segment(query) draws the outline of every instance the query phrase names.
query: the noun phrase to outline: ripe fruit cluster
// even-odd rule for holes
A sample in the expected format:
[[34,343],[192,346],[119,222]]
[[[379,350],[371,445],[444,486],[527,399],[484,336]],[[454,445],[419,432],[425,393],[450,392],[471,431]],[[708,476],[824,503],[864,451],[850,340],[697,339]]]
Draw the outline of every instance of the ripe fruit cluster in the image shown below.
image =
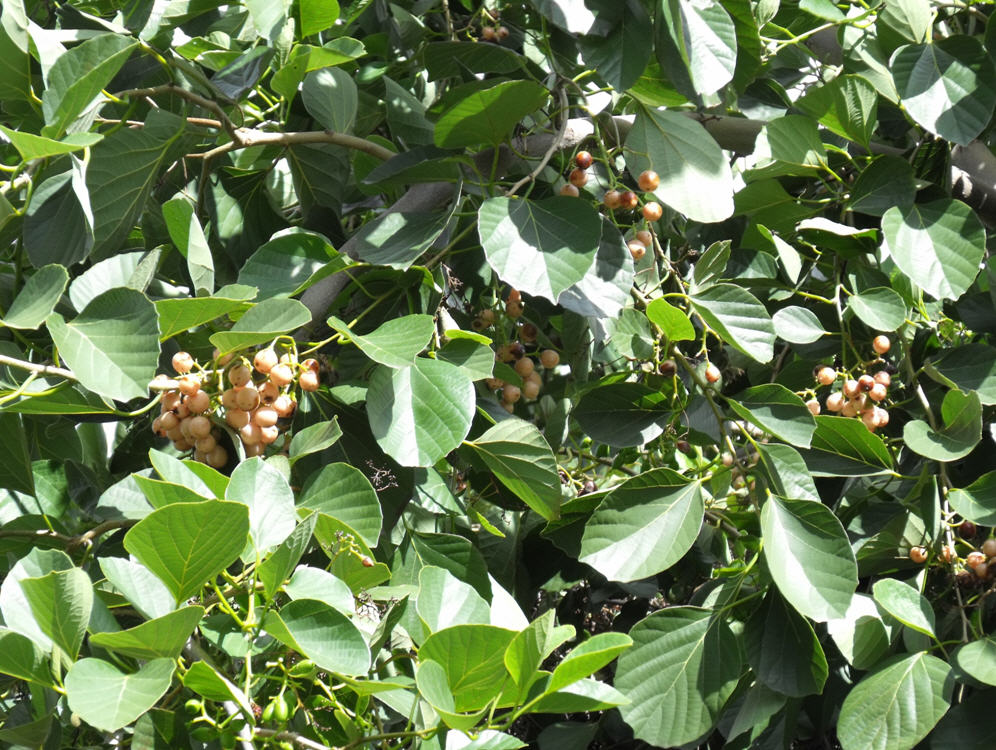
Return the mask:
[[[884,407],[878,406],[888,398],[888,390],[892,383],[891,376],[887,370],[882,369],[872,374],[866,373],[855,379],[843,375],[843,380],[839,390],[834,390],[826,397],[825,404],[827,411],[841,414],[842,416],[859,418],[871,432],[889,423],[889,413]],[[816,369],[815,378],[821,386],[833,386],[841,374],[829,366],[821,366]],[[889,339],[884,336],[877,336],[873,342],[873,347],[877,354],[882,355],[890,349]],[[816,415],[821,412],[820,402],[815,397],[806,403],[812,414]]]
[[[515,403],[522,398],[531,401],[538,397],[543,383],[542,376],[536,368],[537,363],[531,356],[527,356],[522,342],[514,342],[498,348],[496,359],[513,365],[516,372],[524,381],[521,387],[497,378],[489,378],[486,382],[487,388],[492,391],[500,391],[501,404],[507,411],[513,412]],[[543,349],[538,356],[538,361],[543,370],[549,370],[557,366],[560,361],[559,353],[552,349]]]
[[510,34],[509,29],[503,25],[498,26],[484,26],[481,31],[481,37],[484,41],[493,42],[499,42],[505,40]]
[[[969,570],[980,580],[984,580],[990,577],[992,571],[996,571],[996,539],[988,538],[983,543],[980,549],[969,552],[964,559],[964,565]],[[909,559],[916,564],[923,564],[928,558],[928,550],[922,546],[913,546],[909,552]],[[944,545],[939,558],[946,563],[954,563],[957,559],[957,554],[951,546]]]
[[261,455],[269,444],[276,442],[283,428],[279,420],[292,416],[298,405],[292,394],[295,384],[305,391],[316,391],[319,385],[318,362],[312,358],[299,363],[291,352],[278,356],[271,346],[255,352],[251,366],[246,358],[219,357],[216,350],[214,358],[220,369],[207,369],[199,366],[190,354],[182,351],[173,356],[172,365],[177,374],[178,389],[164,391],[161,402],[161,413],[152,423],[153,432],[172,441],[180,452],[192,451],[195,460],[220,469],[228,463],[228,452],[222,444],[221,420],[237,434],[247,456]]

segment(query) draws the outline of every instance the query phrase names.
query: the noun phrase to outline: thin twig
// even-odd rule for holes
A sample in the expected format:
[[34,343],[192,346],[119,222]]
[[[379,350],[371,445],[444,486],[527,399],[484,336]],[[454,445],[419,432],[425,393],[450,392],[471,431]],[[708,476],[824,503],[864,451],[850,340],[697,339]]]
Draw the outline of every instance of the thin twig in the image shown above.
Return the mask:
[[527,175],[519,180],[505,193],[506,197],[511,197],[525,184],[534,180],[546,167],[553,156],[560,148],[567,130],[569,119],[567,115],[568,104],[566,93],[563,87],[558,87],[558,93],[560,102],[561,116],[562,121],[558,132],[536,167]]
[[157,95],[164,94],[175,95],[216,114],[222,127],[234,138],[236,127],[219,103],[172,84],[166,84],[159,86],[126,90],[116,96],[120,97],[132,97],[151,98]]

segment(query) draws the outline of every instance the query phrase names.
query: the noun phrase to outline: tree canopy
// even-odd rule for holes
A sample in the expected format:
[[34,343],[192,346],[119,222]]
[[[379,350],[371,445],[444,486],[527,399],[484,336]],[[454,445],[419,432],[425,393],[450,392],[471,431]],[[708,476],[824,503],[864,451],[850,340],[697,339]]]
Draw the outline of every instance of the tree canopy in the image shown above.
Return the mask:
[[990,3],[798,0],[243,0],[4,0],[0,14],[0,444],[0,745],[7,747],[512,749],[642,747],[910,749],[990,747],[994,735],[996,538],[996,469],[991,428],[996,397],[996,273],[987,248],[996,218],[996,160],[990,148],[996,84]]

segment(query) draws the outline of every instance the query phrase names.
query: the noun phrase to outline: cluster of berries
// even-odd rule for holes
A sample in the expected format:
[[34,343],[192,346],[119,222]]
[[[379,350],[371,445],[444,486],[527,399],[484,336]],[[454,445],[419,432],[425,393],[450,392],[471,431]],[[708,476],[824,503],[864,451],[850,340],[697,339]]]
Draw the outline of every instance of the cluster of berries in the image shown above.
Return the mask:
[[488,42],[499,42],[505,40],[510,34],[509,29],[503,25],[497,26],[484,26],[481,30],[481,39]]
[[[992,571],[996,571],[996,539],[988,538],[983,543],[980,549],[969,552],[964,559],[965,568],[971,571],[979,579],[987,579]],[[909,557],[912,562],[922,565],[928,558],[928,550],[921,545],[910,548]],[[957,559],[957,554],[951,546],[945,545],[942,549],[940,557],[945,563],[954,563]]]
[[[888,410],[878,405],[887,398],[891,380],[889,372],[883,369],[873,375],[866,373],[856,379],[844,377],[840,390],[832,391],[825,400],[825,406],[828,411],[847,417],[858,417],[871,432],[890,423]],[[816,369],[815,376],[820,385],[831,386],[838,380],[838,372],[829,366],[823,366]],[[890,342],[887,336],[879,335],[873,341],[873,348],[878,355],[884,355],[890,348]],[[820,402],[814,398],[807,402],[807,407],[815,416],[821,412]]]
[[[498,360],[505,363],[513,363],[514,371],[524,380],[521,387],[497,378],[486,379],[487,388],[492,391],[500,390],[501,404],[509,412],[514,411],[514,404],[524,397],[528,400],[534,400],[538,397],[542,384],[542,378],[536,367],[536,362],[526,354],[525,348],[521,342],[516,342],[500,347],[495,355]],[[559,353],[552,349],[544,349],[538,354],[539,363],[546,371],[558,366],[560,360]]]
[[[228,463],[228,452],[222,444],[221,418],[238,435],[247,456],[261,455],[269,445],[276,441],[282,430],[279,420],[293,415],[297,405],[291,393],[295,383],[304,391],[316,391],[319,386],[319,366],[317,360],[309,359],[297,364],[295,355],[288,353],[278,356],[273,348],[267,347],[256,352],[251,367],[245,358],[234,359],[234,355],[220,356],[216,349],[214,358],[219,370],[201,368],[189,353],[182,351],[173,355],[172,364],[178,376],[176,389],[164,391],[161,401],[161,413],[153,422],[152,429],[157,435],[171,439],[180,452],[192,451],[195,460],[220,469]],[[231,387],[225,389],[222,374]]]

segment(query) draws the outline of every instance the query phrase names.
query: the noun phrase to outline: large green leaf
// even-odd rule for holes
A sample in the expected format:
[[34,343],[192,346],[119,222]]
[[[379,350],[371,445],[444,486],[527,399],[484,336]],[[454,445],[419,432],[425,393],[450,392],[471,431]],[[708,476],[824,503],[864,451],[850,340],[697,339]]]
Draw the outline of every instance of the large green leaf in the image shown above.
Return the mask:
[[301,491],[298,502],[301,507],[310,508],[342,521],[358,532],[369,546],[377,546],[382,524],[382,511],[376,492],[367,477],[359,469],[344,463],[330,463],[309,477]]
[[110,584],[146,618],[155,619],[175,610],[176,602],[166,585],[144,565],[123,557],[103,557],[98,560],[101,569]]
[[632,702],[619,710],[637,738],[657,747],[676,747],[700,738],[715,722],[740,678],[742,658],[737,640],[722,617],[708,610],[691,607],[673,607],[656,612],[633,626],[630,632],[634,645],[619,657],[614,683]]
[[812,450],[805,451],[803,455],[814,476],[858,476],[875,474],[890,470],[892,466],[891,455],[882,440],[869,431],[860,420],[828,415],[820,415],[815,418],[817,427],[811,442]]
[[502,280],[523,292],[556,301],[563,292],[583,280],[594,263],[601,234],[601,221],[597,212],[586,202],[567,197],[557,197],[538,202],[525,199],[490,198],[482,204],[478,214],[478,231],[488,262]]
[[507,419],[501,421],[468,444],[500,481],[543,518],[550,520],[559,518],[560,492],[560,481],[556,459],[548,443],[535,425],[520,419]]
[[817,123],[810,118],[799,115],[788,115],[770,121],[765,124],[757,138],[757,144],[752,157],[754,166],[750,171],[751,180],[788,175],[811,176],[825,165],[827,156],[817,128]]
[[30,98],[31,82],[31,67],[32,57],[29,53],[29,18],[22,0],[11,0],[2,4],[0,19],[0,99],[25,101]]
[[374,371],[367,393],[367,412],[372,432],[380,447],[402,466],[430,466],[460,445],[469,430],[475,407],[474,383],[455,364],[419,357],[412,366],[401,369],[380,366]]
[[480,709],[501,692],[506,679],[510,679],[503,660],[504,653],[515,635],[514,631],[483,624],[456,625],[431,634],[422,645],[418,654],[419,661],[431,660],[440,664],[446,675],[449,686],[454,696],[454,710],[463,712]]
[[558,299],[558,304],[582,316],[602,318],[615,318],[630,299],[634,270],[632,257],[618,229],[608,218],[603,217],[599,243],[595,261],[582,280],[563,292]]
[[663,66],[665,61],[683,64],[693,91],[701,96],[713,94],[733,79],[737,58],[737,37],[734,22],[720,2],[695,2],[691,0],[670,0],[661,6],[663,26],[667,33],[663,38],[658,38],[658,54]]
[[982,408],[978,394],[972,391],[966,394],[956,390],[949,390],[945,396],[941,408],[941,417],[945,424],[944,428],[934,429],[924,420],[912,420],[904,425],[903,438],[909,448],[918,454],[937,461],[953,461],[964,457],[970,453],[980,441],[982,436]]
[[888,653],[890,645],[890,634],[873,599],[866,594],[854,593],[845,617],[827,621],[827,631],[846,660],[856,669],[865,670],[873,666]]
[[690,482],[670,469],[655,469],[627,480],[607,494],[586,524],[582,539],[580,561],[590,565],[611,580],[632,581],[651,576],[668,568],[684,556],[697,537],[702,522],[704,510],[703,487],[697,482]]
[[772,491],[779,496],[803,500],[821,501],[812,476],[798,451],[789,446],[776,443],[763,444],[758,445],[761,464],[769,480]]
[[305,78],[302,88],[302,98],[305,106],[311,115],[325,128],[332,131],[346,133],[350,132],[357,115],[358,101],[358,90],[352,76],[340,69],[331,67],[310,72]]
[[828,674],[827,660],[809,621],[802,617],[775,591],[769,590],[764,601],[747,622],[744,635],[747,660],[758,679],[771,688],[786,695],[798,697],[822,693]]
[[928,734],[949,708],[954,683],[949,665],[937,657],[921,652],[894,659],[864,677],[847,695],[841,707],[837,730],[837,735],[844,750],[907,750],[913,747]]
[[617,91],[625,91],[637,82],[647,65],[653,46],[653,24],[642,4],[636,0],[625,0],[625,2],[608,2],[599,6],[595,22],[584,37],[579,39],[578,46],[583,59],[590,69],[598,71],[599,75]]
[[503,658],[505,665],[516,684],[521,688],[528,686],[545,659],[566,641],[572,639],[576,633],[574,627],[569,625],[555,626],[555,610],[548,610],[544,614],[534,620],[514,637],[505,652]]
[[40,327],[52,312],[62,295],[68,282],[68,272],[64,266],[56,264],[49,264],[38,269],[27,281],[12,304],[2,321],[3,325],[12,328],[31,330]]
[[108,33],[90,39],[64,53],[48,71],[47,87],[42,97],[42,109],[46,124],[41,134],[51,139],[61,137],[67,128],[100,93],[127,60],[138,43],[135,39],[123,35]]
[[860,320],[873,329],[881,331],[893,331],[897,329],[906,321],[906,304],[898,293],[888,287],[874,287],[848,298],[847,308],[855,314]]
[[20,579],[20,584],[31,610],[40,629],[72,659],[77,658],[90,617],[94,598],[93,586],[88,575],[81,568],[73,567],[67,570],[53,571],[41,577]]
[[476,591],[473,587],[457,578],[448,571],[436,566],[424,566],[419,572],[419,588],[416,603],[417,612],[430,633],[442,630],[448,627],[467,624],[490,624],[490,606]]
[[263,585],[267,598],[272,599],[275,594],[293,570],[310,544],[319,514],[313,513],[299,523],[295,529],[276,550],[271,553],[258,568],[258,576]]
[[489,603],[492,599],[492,589],[486,562],[480,550],[470,540],[456,534],[417,532],[411,536],[414,549],[423,565],[439,567],[449,572],[460,580],[470,585]]
[[69,266],[85,259],[93,246],[93,236],[92,215],[86,191],[77,191],[73,172],[64,172],[49,177],[40,183],[32,194],[27,206],[23,227],[23,244],[29,260],[36,267],[54,263]]
[[238,283],[259,288],[262,298],[296,295],[316,280],[330,271],[340,269],[350,263],[349,259],[338,255],[324,236],[298,227],[293,227],[278,232],[252,254],[239,271]]
[[230,481],[225,492],[225,499],[241,503],[249,508],[249,535],[258,555],[263,556],[266,550],[283,542],[296,527],[297,519],[294,494],[286,478],[282,473],[258,456],[241,462],[232,473]]
[[148,660],[159,658],[176,658],[204,614],[204,607],[192,606],[180,609],[123,631],[96,633],[90,636],[90,642],[97,646],[137,659]]
[[433,316],[425,314],[414,314],[391,319],[385,322],[369,334],[361,335],[351,331],[347,323],[334,316],[328,318],[328,325],[341,334],[343,340],[349,340],[374,361],[392,368],[404,368],[412,365],[416,357],[428,344],[433,334],[435,326]]
[[982,525],[991,526],[996,525],[996,470],[984,474],[967,486],[950,490],[947,497],[952,507],[965,518]]
[[897,207],[888,209],[882,217],[884,244],[900,269],[917,285],[937,299],[958,299],[971,285],[977,275],[985,249],[986,230],[971,208],[958,200],[941,199],[925,204],[918,204],[905,211]]
[[147,661],[136,673],[126,674],[113,665],[101,659],[85,658],[75,663],[65,676],[65,687],[70,709],[89,725],[108,732],[113,732],[130,724],[151,708],[169,689],[176,664],[174,659],[164,658]]
[[662,434],[669,424],[671,413],[671,394],[652,389],[641,383],[610,383],[593,389],[584,394],[572,413],[584,432],[594,440],[616,446],[636,446],[645,444]]
[[181,197],[165,202],[162,206],[163,217],[174,245],[186,259],[188,273],[191,279],[196,296],[209,295],[214,291],[215,270],[212,254],[202,227],[194,211],[194,206],[191,201]]
[[221,702],[234,700],[247,715],[252,712],[252,705],[240,689],[214,668],[203,661],[195,661],[183,676],[183,685],[197,694],[209,700]]
[[660,200],[693,220],[708,223],[721,221],[734,213],[733,193],[734,189],[732,173],[727,159],[718,145],[700,123],[675,112],[640,109],[625,142],[627,165],[634,175],[646,170],[656,171],[660,177],[660,183],[654,193]]
[[782,385],[772,383],[751,387],[729,399],[728,404],[738,415],[791,445],[808,448],[813,434],[816,429],[815,421],[802,399]]
[[986,637],[963,645],[954,653],[952,662],[961,672],[988,685],[996,685],[996,641],[991,637]]
[[299,459],[316,452],[322,451],[337,442],[343,433],[338,423],[338,416],[329,421],[320,422],[300,430],[295,430],[289,448],[288,458],[292,465]]
[[807,308],[796,306],[790,306],[778,310],[772,317],[773,328],[778,337],[790,343],[807,344],[817,341],[827,333],[822,324],[814,313]]
[[309,599],[297,599],[285,605],[279,612],[270,611],[264,621],[264,628],[285,645],[300,652],[324,669],[349,676],[365,674],[370,667],[370,652],[362,634],[348,617],[323,602]]
[[241,503],[211,500],[200,503],[187,503],[168,505],[155,511],[129,530],[124,539],[125,549],[163,581],[178,604],[196,594],[202,586],[238,558],[245,547],[249,533],[249,508]]
[[278,335],[290,332],[311,322],[311,315],[307,307],[295,299],[271,298],[262,301],[255,305],[240,318],[230,330],[215,333],[210,336],[210,341],[222,354],[271,341]]
[[873,584],[873,598],[880,607],[905,625],[928,636],[935,637],[934,613],[930,604],[916,589],[901,581],[891,578],[883,578]]
[[487,88],[470,91],[440,116],[436,124],[434,134],[435,145],[441,148],[452,149],[499,144],[509,135],[514,127],[527,115],[538,109],[547,101],[549,94],[543,86],[528,80],[502,81]]
[[52,686],[53,682],[47,661],[47,655],[30,639],[20,633],[0,627],[0,673],[18,679],[37,683],[48,686]]
[[429,212],[399,211],[390,211],[365,224],[350,240],[355,249],[356,257],[371,264],[388,266],[401,270],[406,270],[430,249],[446,228],[459,201],[454,201],[450,206],[450,210]]
[[0,487],[6,489],[33,495],[35,491],[35,485],[31,459],[28,451],[29,443],[20,415],[8,412],[0,412],[0,447],[4,451],[5,459],[0,465]]
[[194,298],[181,298],[156,300],[155,304],[159,319],[161,340],[165,340],[223,316],[243,309],[250,304],[247,300],[215,297],[204,297]]
[[325,570],[304,565],[300,565],[295,570],[289,581],[284,586],[284,590],[292,600],[301,599],[312,599],[320,601],[330,606],[348,616],[352,616],[356,611],[356,600],[351,589],[344,582]]
[[435,660],[425,659],[418,664],[415,675],[418,692],[448,727],[466,732],[476,725],[487,709],[483,707],[472,713],[461,713],[456,711],[456,703],[446,669]]
[[776,337],[772,321],[764,306],[749,292],[739,286],[725,283],[712,286],[691,297],[692,307],[723,340],[762,364],[772,360]]
[[69,286],[68,295],[73,307],[78,311],[83,310],[91,301],[102,293],[117,287],[124,287],[145,292],[156,270],[160,254],[158,249],[148,253],[141,251],[123,252],[90,265],[83,273],[75,276]]
[[546,689],[549,692],[556,691],[573,684],[601,669],[634,644],[628,635],[621,633],[604,632],[596,634],[584,641],[569,652],[555,668]]
[[807,500],[792,500],[770,495],[761,512],[761,529],[767,566],[781,594],[803,615],[820,622],[845,616],[857,583],[857,564],[846,534],[840,522],[830,509],[820,503]]
[[996,404],[996,349],[981,343],[975,343],[949,349],[938,359],[928,363],[925,371],[933,378],[947,385],[966,391],[973,391],[977,393],[982,404],[989,406]]
[[904,108],[919,125],[942,138],[964,146],[978,136],[989,122],[996,104],[996,70],[990,57],[977,38],[957,35],[923,44],[913,44],[897,49],[890,62],[894,80]]
[[670,342],[695,340],[695,330],[687,314],[682,310],[672,305],[662,298],[654,299],[647,307],[646,312],[647,318],[662,331]]
[[160,351],[158,321],[155,307],[141,292],[124,288],[116,288],[103,293],[92,300],[76,318],[67,323],[59,313],[52,313],[47,320],[48,328],[61,356],[72,370],[82,385],[94,392],[109,398],[125,401],[148,394],[148,385],[156,373]]

